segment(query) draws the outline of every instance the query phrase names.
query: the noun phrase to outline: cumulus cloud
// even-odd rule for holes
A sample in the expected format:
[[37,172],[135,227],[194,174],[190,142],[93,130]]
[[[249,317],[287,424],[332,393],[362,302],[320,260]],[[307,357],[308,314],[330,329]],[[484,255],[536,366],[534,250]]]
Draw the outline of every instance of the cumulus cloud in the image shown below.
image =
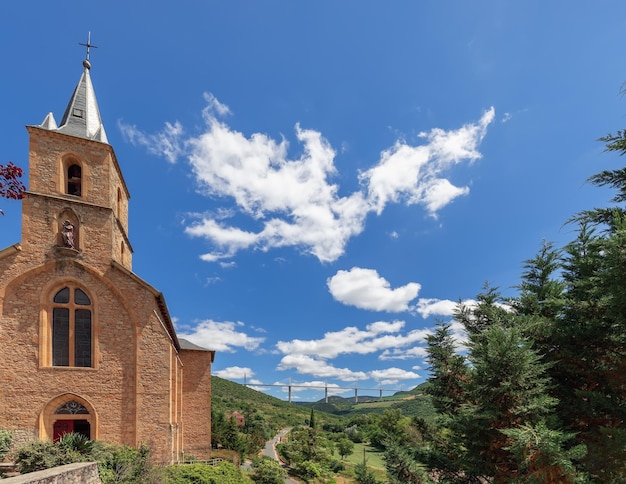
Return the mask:
[[317,389],[319,390],[324,389],[328,389],[328,395],[337,395],[342,393],[346,391],[345,389],[341,389],[339,385],[335,383],[328,383],[324,381],[318,380],[314,380],[310,381],[302,381],[304,382],[290,381],[289,383],[279,382],[275,382],[274,385],[279,385],[283,386],[283,391],[288,391],[288,387],[291,386],[292,393],[306,391],[312,389]]
[[449,300],[432,299],[423,298],[418,300],[416,308],[417,311],[424,319],[434,315],[439,316],[452,316],[458,304],[459,303]]
[[360,173],[361,189],[346,196],[339,196],[339,186],[332,180],[337,174],[334,150],[320,132],[295,125],[295,135],[302,152],[298,157],[290,156],[287,139],[275,140],[262,133],[255,133],[248,137],[226,124],[221,118],[231,111],[211,94],[206,94],[203,115],[206,123],[202,133],[188,135],[179,122],[167,123],[161,133],[145,134],[134,126],[120,122],[119,127],[129,141],[173,162],[184,157],[189,164],[200,192],[206,196],[234,202],[238,213],[250,218],[255,229],[244,230],[210,214],[199,214],[185,227],[188,235],[207,239],[212,245],[212,251],[202,256],[205,261],[216,262],[233,257],[238,251],[249,249],[268,250],[279,247],[294,247],[314,256],[323,262],[332,262],[342,255],[349,240],[363,231],[367,215],[373,211],[380,214],[388,203],[422,204],[432,217],[453,200],[468,193],[468,187],[457,187],[446,178],[449,168],[463,161],[471,162],[479,158],[478,146],[494,116],[493,108],[487,111],[477,123],[470,123],[457,130],[434,129],[420,135],[423,143],[417,146],[398,141],[393,147],[383,151],[373,167]]
[[380,354],[379,359],[382,360],[400,360],[415,359],[417,358],[422,359],[427,356],[426,346],[414,346],[407,348],[397,348],[387,349]]
[[386,380],[393,380],[418,378],[413,372],[402,373],[400,369],[375,370],[366,372],[362,371],[355,372],[347,368],[340,368],[332,364],[328,360],[347,355],[362,355],[380,353],[378,360],[423,358],[426,354],[424,346],[426,336],[432,332],[430,329],[420,329],[405,331],[405,321],[379,321],[366,326],[365,331],[354,327],[347,327],[337,331],[325,333],[323,338],[315,340],[303,340],[279,341],[276,346],[277,350],[284,355],[277,368],[281,370],[294,370],[301,374],[306,374],[321,378],[336,378],[343,381],[353,381],[369,379]]
[[238,348],[243,348],[250,351],[256,350],[266,338],[259,337],[252,337],[242,331],[245,325],[240,322],[219,322],[211,320],[205,320],[198,323],[192,332],[179,331],[179,336],[205,348],[222,352],[233,352]]
[[409,371],[398,368],[389,368],[381,370],[374,370],[370,372],[370,376],[377,381],[382,384],[394,384],[400,382],[398,381],[416,379],[420,377],[420,375],[414,372]]
[[[278,367],[279,370],[295,370],[301,374],[308,374],[315,377],[326,378],[332,378],[347,382],[352,382],[373,379],[382,384],[394,384],[403,380],[411,380],[420,378],[420,374],[398,368],[391,368],[367,371],[353,371],[347,368],[339,368],[323,360],[313,357],[302,355],[288,355],[282,359]],[[322,384],[312,385],[313,386],[325,386]],[[340,390],[340,387],[336,386],[334,387]],[[342,391],[346,391],[344,387]]]
[[295,370],[299,373],[306,374],[322,378],[335,378],[344,381],[355,381],[368,379],[367,373],[360,371],[353,371],[347,368],[338,368],[324,360],[301,354],[294,354],[283,357],[277,368],[280,370]]
[[456,198],[469,192],[468,187],[456,187],[442,176],[453,166],[463,161],[473,162],[481,157],[478,146],[486,134],[488,125],[493,121],[496,111],[492,108],[485,112],[478,123],[465,125],[457,130],[446,131],[441,129],[434,129],[427,133],[421,133],[420,137],[425,140],[425,144],[412,146],[403,141],[399,141],[391,148],[382,152],[380,160],[376,166],[361,173],[360,180],[367,187],[368,197],[379,215],[388,203],[402,201],[408,204],[424,204],[432,215]]
[[390,283],[379,275],[376,270],[354,267],[348,271],[340,270],[332,277],[327,280],[327,285],[333,297],[339,302],[359,308],[380,311],[399,312],[410,310],[408,303],[418,296],[421,285],[413,282],[392,290]]
[[252,369],[245,367],[233,366],[219,370],[215,370],[211,373],[221,378],[233,380],[241,380],[250,378],[254,376],[254,372]]
[[354,327],[347,327],[337,331],[325,333],[323,338],[315,340],[304,340],[296,339],[289,341],[278,341],[276,347],[279,352],[288,355],[301,355],[314,356],[321,359],[329,359],[348,354],[370,354],[383,351],[392,348],[405,347],[424,341],[426,335],[430,334],[430,330],[426,329],[413,330],[403,334],[399,334],[405,325],[405,321],[396,321],[391,323],[379,322],[368,325],[364,331]]

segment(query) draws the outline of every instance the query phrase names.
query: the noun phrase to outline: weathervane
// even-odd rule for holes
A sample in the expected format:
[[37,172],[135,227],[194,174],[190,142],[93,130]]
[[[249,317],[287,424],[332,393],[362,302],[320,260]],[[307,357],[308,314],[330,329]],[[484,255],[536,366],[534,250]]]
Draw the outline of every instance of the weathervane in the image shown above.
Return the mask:
[[91,66],[89,61],[90,55],[90,48],[96,48],[98,47],[92,44],[91,43],[91,34],[90,31],[88,34],[88,38],[87,43],[79,43],[79,45],[87,47],[86,48],[86,58],[83,64],[86,68],[90,68]]

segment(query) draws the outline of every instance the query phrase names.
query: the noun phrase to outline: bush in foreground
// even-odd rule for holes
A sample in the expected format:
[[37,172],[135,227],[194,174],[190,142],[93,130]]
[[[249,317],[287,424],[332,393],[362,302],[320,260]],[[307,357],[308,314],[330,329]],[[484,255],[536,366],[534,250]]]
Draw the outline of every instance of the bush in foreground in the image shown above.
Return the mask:
[[190,483],[207,484],[248,484],[251,482],[243,476],[238,468],[232,464],[227,462],[222,462],[217,465],[213,466],[202,464],[173,465],[166,468],[164,481],[168,484],[186,484]]
[[279,462],[268,457],[264,457],[256,460],[253,463],[254,473],[252,476],[253,481],[257,484],[283,484],[287,473],[280,464]]

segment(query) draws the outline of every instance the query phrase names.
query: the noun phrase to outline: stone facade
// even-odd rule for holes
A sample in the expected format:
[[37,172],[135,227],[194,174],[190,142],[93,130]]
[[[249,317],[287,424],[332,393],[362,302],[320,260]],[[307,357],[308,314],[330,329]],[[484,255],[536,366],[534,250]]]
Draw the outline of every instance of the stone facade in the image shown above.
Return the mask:
[[[159,462],[178,462],[186,451],[201,459],[210,457],[210,375],[214,352],[195,347],[186,350],[177,338],[163,295],[132,272],[132,248],[128,236],[128,201],[130,197],[113,149],[109,144],[41,126],[27,128],[30,136],[29,169],[29,191],[22,203],[22,242],[0,251],[0,427],[14,431],[22,442],[26,438],[51,440],[67,429],[88,434],[90,438],[131,445],[148,442]],[[64,225],[70,222],[71,236]]]

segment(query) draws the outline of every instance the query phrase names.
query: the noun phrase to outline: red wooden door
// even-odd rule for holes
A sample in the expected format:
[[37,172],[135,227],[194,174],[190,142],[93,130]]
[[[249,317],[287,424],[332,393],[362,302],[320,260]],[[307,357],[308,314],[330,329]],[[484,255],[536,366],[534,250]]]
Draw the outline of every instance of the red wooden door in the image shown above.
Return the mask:
[[53,431],[53,442],[57,442],[64,434],[73,432],[74,428],[74,420],[58,420],[54,422]]

